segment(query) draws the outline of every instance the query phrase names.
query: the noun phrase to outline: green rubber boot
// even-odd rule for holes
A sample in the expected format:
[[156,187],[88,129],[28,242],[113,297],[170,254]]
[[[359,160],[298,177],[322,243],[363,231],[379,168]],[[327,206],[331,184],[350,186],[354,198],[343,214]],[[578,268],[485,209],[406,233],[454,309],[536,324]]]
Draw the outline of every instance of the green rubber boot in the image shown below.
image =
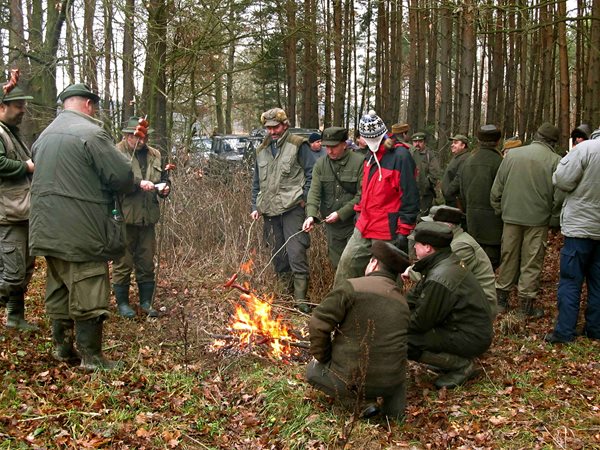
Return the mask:
[[130,307],[129,302],[129,290],[130,286],[128,284],[126,285],[113,284],[113,291],[115,295],[117,303],[119,315],[123,317],[128,319],[132,319],[136,317],[135,311]]
[[54,346],[53,355],[56,360],[72,364],[79,363],[81,359],[81,355],[74,348],[74,320],[55,319],[57,320],[52,320],[52,334]]
[[419,362],[437,367],[446,372],[438,377],[433,384],[439,389],[445,387],[450,389],[461,385],[479,373],[472,360],[457,355],[446,353],[436,353],[425,351],[420,357]]
[[77,346],[82,358],[80,366],[84,369],[89,371],[100,370],[112,370],[121,368],[121,364],[107,359],[102,355],[102,349],[103,317],[96,317],[96,318],[80,321],[75,321],[75,329]]
[[142,310],[146,313],[148,317],[158,317],[158,312],[152,307],[152,303],[154,294],[155,286],[154,280],[149,282],[138,283],[139,294],[140,300],[140,306]]
[[38,330],[37,326],[26,321],[25,318],[25,309],[24,294],[16,294],[9,297],[6,307],[7,311],[7,316],[6,327],[13,328],[25,331],[33,331]]
[[305,274],[294,274],[293,282],[294,284],[294,297],[295,307],[302,312],[307,314],[311,312],[310,306],[306,300],[308,288],[308,276]]

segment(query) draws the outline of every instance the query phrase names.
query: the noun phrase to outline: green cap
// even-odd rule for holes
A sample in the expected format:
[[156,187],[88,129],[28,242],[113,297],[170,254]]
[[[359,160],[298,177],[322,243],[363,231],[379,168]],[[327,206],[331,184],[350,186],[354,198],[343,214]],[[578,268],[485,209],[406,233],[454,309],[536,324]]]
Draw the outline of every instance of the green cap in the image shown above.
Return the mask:
[[341,142],[348,140],[348,129],[341,127],[329,127],[324,130],[322,136],[322,145],[327,146],[333,146],[337,145]]
[[[139,124],[140,117],[136,116],[131,116],[122,130],[121,129],[122,133],[129,133],[133,134],[135,132],[136,128]],[[152,134],[154,130],[151,128],[148,129],[148,134]]]
[[99,102],[100,98],[97,94],[92,91],[90,87],[85,84],[81,83],[78,83],[70,85],[61,92],[58,97],[61,102],[64,102],[67,98],[71,97],[76,96],[82,97],[90,99],[96,103]]
[[455,135],[450,137],[449,140],[453,141],[455,140],[463,142],[467,147],[469,145],[469,141],[467,136],[461,134],[457,134]]
[[[26,94],[25,91],[18,86],[15,86],[8,94],[4,95],[3,91],[0,90],[0,98],[3,103],[19,100],[33,100],[33,97]],[[6,83],[0,83],[3,85]]]
[[131,116],[128,120],[126,125],[125,126],[121,131],[124,133],[134,133],[136,128],[139,124],[139,120],[140,118],[136,116]]
[[412,141],[424,141],[426,136],[424,132],[415,132],[411,137]]

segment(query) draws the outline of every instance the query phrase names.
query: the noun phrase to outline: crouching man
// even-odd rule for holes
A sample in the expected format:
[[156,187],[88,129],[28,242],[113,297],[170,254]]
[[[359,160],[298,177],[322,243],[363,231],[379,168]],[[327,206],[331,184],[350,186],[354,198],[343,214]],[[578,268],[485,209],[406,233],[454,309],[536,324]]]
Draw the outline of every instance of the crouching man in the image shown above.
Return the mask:
[[438,222],[421,222],[415,229],[414,235],[416,256],[418,260],[413,269],[422,275],[421,280],[407,295],[411,312],[408,336],[408,358],[441,369],[444,373],[435,380],[436,388],[452,388],[462,384],[477,373],[472,359],[482,354],[489,348],[493,335],[491,305],[474,275],[464,266],[452,252],[450,247],[453,237],[452,231],[446,224]]
[[[308,364],[306,376],[309,383],[326,394],[339,399],[348,407],[361,406],[362,417],[369,417],[378,413],[383,399],[382,412],[395,419],[403,419],[406,399],[407,333],[410,312],[407,302],[395,282],[398,273],[402,273],[409,265],[407,256],[390,243],[374,240],[371,249],[372,257],[366,268],[364,277],[345,280],[337,285],[313,311],[309,326],[310,332],[310,351],[315,359]],[[369,405],[362,405],[363,398]],[[375,403],[379,397],[379,404]]]

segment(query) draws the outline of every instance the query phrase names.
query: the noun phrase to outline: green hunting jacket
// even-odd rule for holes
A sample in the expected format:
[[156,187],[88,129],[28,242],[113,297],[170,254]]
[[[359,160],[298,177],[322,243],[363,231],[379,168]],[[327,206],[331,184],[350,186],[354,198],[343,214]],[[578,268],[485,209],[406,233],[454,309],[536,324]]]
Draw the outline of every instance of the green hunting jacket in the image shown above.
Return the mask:
[[486,245],[500,245],[503,229],[502,218],[496,214],[490,202],[490,193],[497,172],[503,158],[496,147],[495,143],[487,142],[481,142],[479,149],[472,152],[463,164],[459,173],[460,183],[460,190],[463,209],[466,213],[467,227],[468,232],[478,243]]
[[32,147],[35,166],[31,194],[30,247],[32,255],[51,256],[71,262],[101,261],[110,260],[123,254],[122,225],[114,221],[111,216],[116,194],[133,189],[133,175],[129,160],[117,150],[110,136],[102,127],[102,122],[84,114],[70,110],[63,110],[41,134]]
[[549,226],[558,227],[564,193],[554,186],[552,182],[552,176],[560,161],[561,157],[555,153],[550,145],[540,141],[534,141],[530,144],[511,151],[507,154],[499,168],[490,195],[490,202],[496,213],[505,223],[528,226]]
[[30,151],[20,138],[16,127],[10,127],[0,121],[0,225],[26,223],[29,218],[30,208],[30,198],[31,174],[27,172],[27,166],[25,162],[31,158]]
[[429,193],[435,197],[435,190],[438,182],[442,174],[440,164],[438,159],[434,152],[429,147],[425,147],[425,151],[422,153],[414,146],[410,148],[410,153],[414,160],[417,168],[417,183],[420,195],[423,196]]
[[459,173],[463,164],[470,155],[468,149],[465,150],[459,154],[453,156],[444,172],[441,183],[441,188],[445,201],[446,205],[454,207],[459,207],[459,202],[462,207],[462,199],[460,195],[460,184]]
[[306,217],[316,217],[320,214],[323,219],[332,213],[337,211],[340,219],[337,223],[346,223],[354,218],[355,214],[354,207],[360,200],[363,171],[364,157],[359,154],[348,149],[340,160],[332,160],[327,156],[320,158],[313,168],[312,182],[309,190],[306,208]]
[[457,354],[469,357],[483,353],[491,343],[493,334],[491,305],[474,275],[462,264],[449,248],[441,249],[417,262],[413,269],[422,275],[421,280],[407,295],[411,313],[409,334],[426,334],[433,339],[437,338],[439,348],[454,348]]
[[[162,169],[162,157],[158,150],[148,146],[136,150],[136,157],[132,157],[132,150],[129,149],[126,140],[122,140],[115,147],[126,156],[131,162],[134,179],[134,188],[132,192],[120,195],[121,210],[126,224],[133,225],[143,226],[156,224],[160,217],[160,207],[158,199],[158,195],[156,191],[145,191],[140,188],[140,182],[143,180],[151,181],[155,184],[162,182],[168,183],[168,173]],[[144,152],[146,153],[146,168],[143,174],[139,155]]]
[[407,331],[410,313],[406,300],[395,281],[395,277],[386,272],[378,271],[363,277],[346,280],[328,294],[324,300],[314,309],[309,325],[310,335],[310,353],[319,361],[325,364],[331,361],[331,370],[349,383],[354,380],[361,367],[366,367],[366,388],[391,387],[396,386],[404,382],[406,376],[407,356]]

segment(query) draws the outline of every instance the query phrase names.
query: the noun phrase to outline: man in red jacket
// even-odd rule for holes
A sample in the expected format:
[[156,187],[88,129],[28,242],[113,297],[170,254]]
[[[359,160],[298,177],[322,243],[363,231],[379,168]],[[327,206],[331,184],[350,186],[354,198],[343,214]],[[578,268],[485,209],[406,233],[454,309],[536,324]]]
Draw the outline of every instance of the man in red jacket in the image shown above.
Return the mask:
[[371,245],[373,240],[394,241],[399,248],[406,251],[408,242],[407,237],[414,227],[419,209],[419,194],[415,178],[415,162],[405,148],[396,148],[392,139],[386,138],[387,129],[381,118],[372,110],[366,115],[362,117],[359,126],[360,135],[367,143],[369,150],[365,158],[363,173],[363,182],[360,202],[354,208],[359,214],[354,231],[342,255],[336,272],[334,286],[347,279],[362,276],[371,256]]

